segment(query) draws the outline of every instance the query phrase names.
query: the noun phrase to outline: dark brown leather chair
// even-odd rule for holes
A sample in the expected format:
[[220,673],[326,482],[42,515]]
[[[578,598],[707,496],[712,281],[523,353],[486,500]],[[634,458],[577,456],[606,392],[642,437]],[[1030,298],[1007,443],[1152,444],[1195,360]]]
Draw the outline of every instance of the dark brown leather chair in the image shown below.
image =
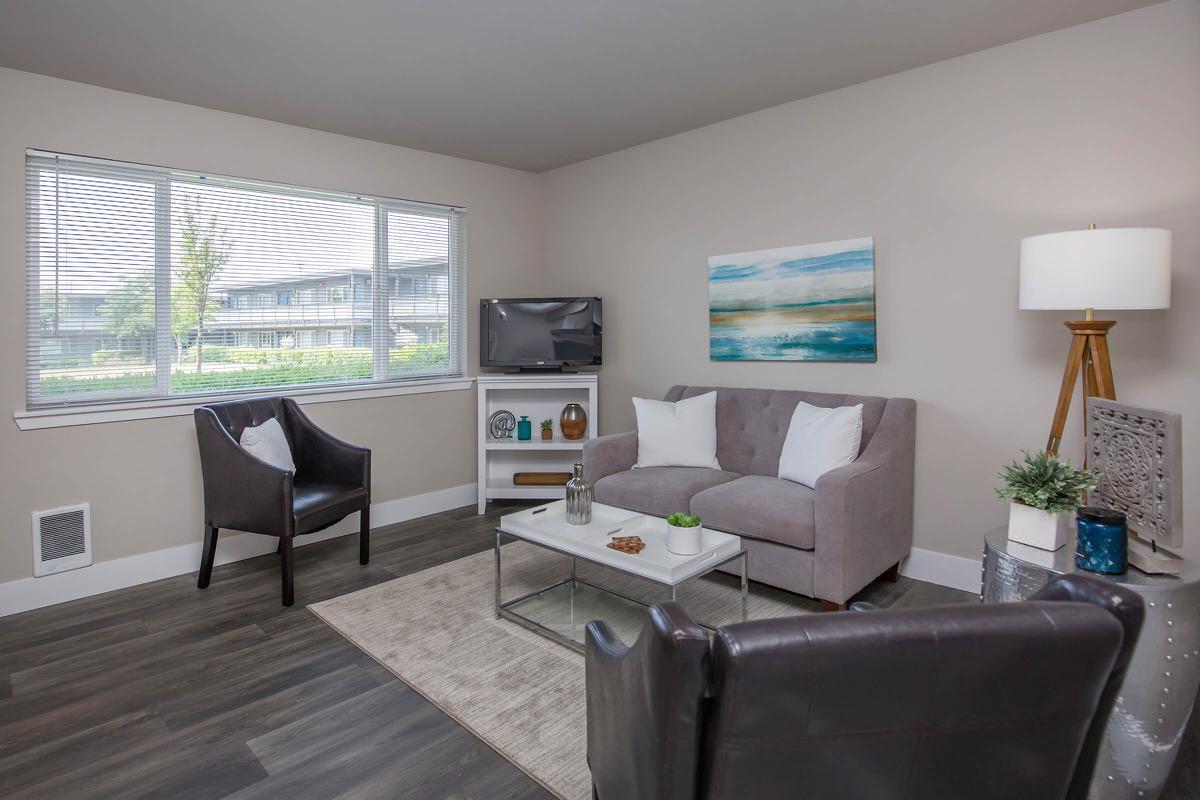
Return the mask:
[[[198,587],[204,590],[210,581],[219,529],[228,528],[278,537],[281,560],[283,606],[293,605],[293,537],[325,529],[355,512],[360,512],[360,565],[369,563],[371,450],[339,440],[315,425],[291,398],[267,397],[210,404],[194,409],[204,485],[205,537]],[[278,420],[289,442],[297,471],[279,469],[249,454],[238,443],[244,428],[258,425],[271,418]]]
[[1106,723],[1142,624],[1143,606],[1138,594],[1092,576],[1061,576],[1027,603],[834,613],[741,623],[717,630],[713,640],[674,602],[653,606],[639,640],[628,649],[598,620],[587,625],[588,759],[598,800],[656,800],[800,798],[822,800],[1085,800]]

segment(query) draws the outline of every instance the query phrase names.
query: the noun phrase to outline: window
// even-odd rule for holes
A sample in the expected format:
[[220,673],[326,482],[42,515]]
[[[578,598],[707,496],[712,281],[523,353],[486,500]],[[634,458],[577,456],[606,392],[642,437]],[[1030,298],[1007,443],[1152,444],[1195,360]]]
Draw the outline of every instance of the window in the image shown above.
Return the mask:
[[353,289],[354,299],[356,303],[369,302],[371,294],[370,279],[353,284]]
[[314,387],[360,385],[463,375],[466,329],[461,209],[318,190],[66,155],[27,151],[28,342],[27,389],[29,408]]

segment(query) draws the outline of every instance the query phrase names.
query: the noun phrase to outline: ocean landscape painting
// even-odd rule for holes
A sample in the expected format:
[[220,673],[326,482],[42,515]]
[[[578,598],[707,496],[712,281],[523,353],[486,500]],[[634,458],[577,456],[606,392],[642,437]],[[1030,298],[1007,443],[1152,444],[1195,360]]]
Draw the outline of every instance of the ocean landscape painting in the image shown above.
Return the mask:
[[736,360],[837,361],[872,362],[876,361],[876,337],[873,238],[862,238],[709,257],[709,303],[710,361]]

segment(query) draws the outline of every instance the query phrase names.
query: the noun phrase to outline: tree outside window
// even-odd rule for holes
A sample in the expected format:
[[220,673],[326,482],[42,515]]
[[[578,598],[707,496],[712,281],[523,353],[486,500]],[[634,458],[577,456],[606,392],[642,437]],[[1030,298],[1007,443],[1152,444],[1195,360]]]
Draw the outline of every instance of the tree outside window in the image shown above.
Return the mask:
[[184,213],[181,234],[182,253],[176,266],[172,284],[172,334],[175,339],[178,353],[182,351],[182,342],[191,331],[195,330],[196,372],[200,373],[203,368],[203,352],[205,327],[219,309],[219,304],[212,295],[213,283],[230,259],[233,247],[224,229],[219,226],[215,214],[206,221],[201,220],[198,206],[194,205]]

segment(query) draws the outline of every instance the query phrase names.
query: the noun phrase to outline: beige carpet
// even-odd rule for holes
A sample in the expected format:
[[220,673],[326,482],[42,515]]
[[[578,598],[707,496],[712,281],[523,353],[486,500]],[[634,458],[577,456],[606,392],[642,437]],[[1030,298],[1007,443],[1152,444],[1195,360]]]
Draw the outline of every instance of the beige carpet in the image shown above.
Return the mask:
[[[585,760],[586,726],[583,656],[494,614],[494,554],[488,551],[310,606],[314,613],[560,798],[586,800],[590,797],[590,778]],[[522,542],[503,546],[503,594],[505,601],[555,582],[570,573],[568,559]],[[687,582],[679,591],[678,600],[697,618],[714,625],[735,621],[739,613],[737,579],[724,575]],[[761,618],[813,612],[816,602],[765,587],[751,586],[750,618]],[[580,563],[578,576],[647,601],[667,599],[667,590],[604,568]],[[562,630],[572,626],[566,605],[549,598],[533,598],[522,613],[553,615]],[[605,615],[627,642],[634,638],[644,616],[644,609]],[[580,629],[595,606],[587,605],[597,598],[585,595],[576,600],[574,627]]]

